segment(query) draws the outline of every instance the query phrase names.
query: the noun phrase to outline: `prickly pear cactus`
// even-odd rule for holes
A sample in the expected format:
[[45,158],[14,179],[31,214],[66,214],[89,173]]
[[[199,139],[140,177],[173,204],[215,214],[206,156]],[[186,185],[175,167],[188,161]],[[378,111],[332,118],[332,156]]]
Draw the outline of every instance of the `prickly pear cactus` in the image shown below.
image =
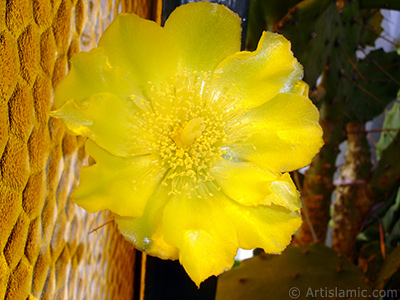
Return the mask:
[[[323,129],[325,144],[310,166],[304,177],[294,173],[304,201],[303,211],[304,223],[294,237],[293,245],[305,246],[318,242],[332,241],[334,249],[350,259],[364,274],[371,287],[400,290],[400,271],[397,263],[400,239],[400,197],[398,192],[400,185],[400,116],[398,100],[389,112],[400,85],[400,43],[389,37],[384,40],[395,46],[398,52],[386,53],[382,49],[366,50],[382,34],[380,9],[400,9],[399,0],[340,0],[268,1],[254,0],[250,12],[248,44],[250,50],[254,49],[255,43],[263,29],[271,29],[285,35],[291,42],[293,51],[304,68],[305,80],[311,87],[310,97],[320,110],[320,122]],[[286,274],[282,265],[275,265],[275,261],[284,257],[286,253],[281,257],[267,258],[270,267],[262,271],[268,273],[268,282],[256,286],[249,280],[231,275],[231,279],[252,294],[241,299],[259,299],[259,293],[276,292],[276,286],[287,288],[294,285],[292,277],[281,278],[281,273]],[[329,263],[320,261],[323,266],[311,263],[307,266],[318,275],[319,280],[324,280]],[[365,124],[379,115],[387,115],[384,125],[377,125],[371,130],[366,130]],[[347,145],[345,161],[337,170],[337,158],[340,153],[339,146],[346,141]],[[250,270],[252,263],[246,262],[234,272]],[[383,135],[378,143],[369,134],[379,132]],[[221,278],[220,288],[224,287],[229,278],[228,273]],[[333,227],[333,236],[327,236],[328,223]],[[287,295],[275,295],[271,299],[289,299]],[[253,268],[259,268],[255,262],[262,258],[255,258]],[[292,266],[284,265],[288,270]],[[277,273],[273,277],[270,272]],[[306,262],[296,262],[301,265]]]
[[[229,272],[224,274],[219,277],[216,300],[236,300],[295,299],[327,299],[335,295],[339,296],[340,291],[355,289],[360,291],[365,290],[365,294],[370,294],[370,288],[365,282],[365,278],[360,269],[340,254],[331,249],[320,244],[315,244],[307,247],[288,247],[283,254],[278,256],[262,254],[244,261],[236,268]],[[356,295],[348,299],[363,299],[360,293],[359,297]]]
[[[395,78],[400,77],[400,68],[397,54],[384,54],[381,49],[367,54],[363,49],[374,42],[381,32],[380,24],[382,17],[378,9],[361,9],[366,5],[361,1],[304,0],[291,8],[287,8],[287,14],[278,22],[269,26],[283,34],[291,41],[293,51],[304,67],[305,79],[312,88],[311,97],[316,105],[320,107],[321,121],[324,132],[325,145],[313,162],[301,186],[305,205],[312,228],[305,221],[295,238],[295,244],[306,245],[316,241],[324,242],[330,217],[330,210],[332,194],[335,188],[333,176],[336,170],[336,159],[339,153],[339,144],[346,140],[346,123],[351,122],[363,123],[384,112],[385,107],[393,98],[399,83]],[[357,55],[356,51],[365,52],[365,58],[360,60]],[[266,20],[275,20],[267,14]],[[249,46],[253,35],[249,34]],[[380,7],[369,4],[366,7]]]

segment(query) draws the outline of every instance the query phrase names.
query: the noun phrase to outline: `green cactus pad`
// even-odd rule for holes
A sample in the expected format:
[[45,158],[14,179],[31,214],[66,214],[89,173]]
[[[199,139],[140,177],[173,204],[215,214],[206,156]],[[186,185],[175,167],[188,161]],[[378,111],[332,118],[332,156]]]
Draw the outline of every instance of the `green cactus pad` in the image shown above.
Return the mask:
[[329,299],[329,293],[335,293],[338,297],[340,292],[354,290],[356,294],[350,299],[368,299],[361,297],[361,291],[370,294],[370,288],[365,282],[365,278],[360,269],[348,260],[333,250],[321,244],[316,244],[306,247],[289,246],[281,255],[269,255],[263,254],[244,261],[236,268],[220,276],[218,282],[216,300],[232,300],[299,299]]
[[366,81],[359,79],[358,84],[353,85],[353,93],[350,92],[351,100],[347,106],[347,114],[350,119],[357,120],[367,121],[383,112],[385,108],[391,101],[395,99],[399,86],[398,78],[400,78],[400,57],[395,52],[389,53],[385,53],[381,48],[368,54],[358,65],[358,70],[363,75]]

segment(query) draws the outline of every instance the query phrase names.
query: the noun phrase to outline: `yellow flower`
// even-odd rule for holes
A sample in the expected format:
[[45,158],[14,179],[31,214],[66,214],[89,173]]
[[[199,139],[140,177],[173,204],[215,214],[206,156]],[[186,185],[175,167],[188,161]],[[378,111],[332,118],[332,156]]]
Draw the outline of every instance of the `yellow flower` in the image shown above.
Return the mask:
[[299,194],[287,172],[307,166],[322,144],[322,132],[318,123],[319,113],[307,97],[308,87],[302,80],[302,68],[291,52],[289,42],[281,35],[265,32],[261,38],[257,50],[253,52],[240,51],[241,30],[239,17],[224,6],[203,2],[183,5],[173,12],[163,27],[132,14],[119,15],[101,37],[98,47],[89,52],[76,54],[71,61],[71,70],[56,91],[53,116],[62,120],[70,133],[87,137],[86,150],[97,162],[93,165],[82,169],[79,185],[70,198],[91,213],[109,208],[114,214],[121,232],[136,248],[163,259],[178,259],[197,286],[209,276],[218,274],[232,267],[237,249],[263,248],[267,253],[281,253],[301,223]]

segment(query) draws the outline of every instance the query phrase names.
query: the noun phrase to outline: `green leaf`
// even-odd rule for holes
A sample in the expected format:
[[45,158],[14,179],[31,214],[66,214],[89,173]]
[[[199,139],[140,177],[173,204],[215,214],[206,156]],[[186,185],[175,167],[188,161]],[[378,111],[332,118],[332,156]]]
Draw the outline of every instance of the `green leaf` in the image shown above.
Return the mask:
[[377,166],[372,175],[371,180],[371,185],[372,191],[377,199],[378,199],[383,195],[392,193],[397,191],[400,175],[400,143],[399,141],[400,137],[400,133],[398,132],[392,142],[382,153],[381,158]]
[[400,219],[398,219],[396,223],[393,226],[390,235],[387,237],[386,242],[387,244],[394,245],[399,243],[400,239]]
[[[384,150],[391,144],[397,132],[395,131],[396,129],[400,131],[400,102],[395,102],[391,110],[386,114],[384,122],[382,128],[383,130],[379,140],[376,146],[376,153],[378,161],[381,157],[383,149]],[[398,98],[399,100],[399,95]]]
[[400,215],[400,187],[397,192],[397,195],[395,201],[388,209],[382,219],[382,226],[383,226],[385,230],[390,230],[393,226],[399,219]]

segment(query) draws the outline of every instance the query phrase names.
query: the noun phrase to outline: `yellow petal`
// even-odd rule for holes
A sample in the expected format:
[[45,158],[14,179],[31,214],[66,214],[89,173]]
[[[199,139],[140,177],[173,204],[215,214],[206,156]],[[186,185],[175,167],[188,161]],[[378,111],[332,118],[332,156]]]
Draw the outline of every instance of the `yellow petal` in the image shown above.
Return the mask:
[[256,107],[273,98],[280,92],[290,91],[295,84],[303,77],[303,71],[301,66],[294,57],[290,49],[290,42],[281,35],[269,32],[264,32],[259,42],[257,49],[253,52],[239,52],[223,60],[217,67],[213,75],[212,84],[223,92],[232,94],[237,97],[238,105],[248,107]]
[[252,162],[266,169],[282,172],[298,169],[307,166],[323,144],[322,135],[322,130],[318,122],[319,118],[319,113],[317,109],[308,98],[298,94],[286,93],[280,93],[273,99],[261,106],[253,109],[244,116],[243,122],[247,124],[240,132],[249,137],[239,150],[228,150],[228,155],[235,157],[240,160]]
[[179,7],[173,11],[165,24],[165,30],[170,33],[181,50],[180,62],[183,67],[192,70],[210,72],[214,69],[216,65],[226,57],[240,50],[241,36],[240,17],[222,5],[212,4],[208,2],[199,2],[197,3],[190,3]]
[[98,146],[90,140],[86,141],[86,151],[96,160],[96,164],[91,166],[82,168],[80,176],[80,181],[78,186],[71,195],[71,200],[89,212],[95,212],[106,209],[123,216],[137,217],[142,215],[147,201],[160,183],[163,173],[162,171],[154,167],[154,161],[158,158],[152,155],[133,158],[124,158],[116,157]]
[[100,39],[99,46],[103,48],[112,65],[118,66],[129,74],[134,82],[142,89],[148,88],[148,81],[157,82],[170,77],[176,73],[177,67],[178,50],[172,40],[163,28],[159,26],[154,22],[143,19],[133,14],[120,14],[106,30]]
[[290,88],[291,89],[287,92],[294,93],[308,97],[309,95],[309,87],[307,83],[301,80],[299,80]]
[[175,247],[165,242],[163,235],[163,227],[162,218],[164,209],[169,199],[168,192],[170,188],[160,185],[152,196],[147,202],[143,215],[138,218],[134,218],[115,216],[115,220],[121,233],[124,235],[125,239],[132,243],[136,249],[143,251],[150,255],[158,257],[162,259],[169,259],[174,260],[178,259],[178,249]]
[[173,197],[165,208],[163,219],[165,240],[179,249],[179,260],[192,280],[199,286],[202,281],[213,275],[218,275],[224,271],[232,267],[237,250],[237,244],[236,233],[233,224],[226,215],[224,211],[218,204],[220,193],[210,198],[193,198],[189,199],[183,195]]
[[128,74],[124,73],[121,68],[115,66],[111,66],[105,54],[104,49],[96,48],[88,52],[81,52],[73,56],[71,60],[71,68],[68,74],[59,84],[56,89],[54,103],[57,110],[68,101],[74,99],[79,102],[86,99],[91,96],[98,93],[109,92],[124,98],[132,94],[140,94],[132,80],[128,76]]
[[239,248],[247,249],[260,248],[264,249],[266,253],[281,253],[290,242],[292,236],[302,223],[301,217],[299,211],[293,212],[279,206],[274,205],[266,206],[261,205],[257,206],[245,206],[227,198],[221,198],[221,202],[225,206],[225,210],[231,219],[237,232],[239,244]]
[[300,210],[301,205],[300,196],[288,173],[283,174],[275,173],[259,168],[255,164],[247,162],[230,162],[225,160],[214,167],[215,178],[218,185],[227,196],[241,204],[250,206],[265,205],[269,205],[273,204],[282,206],[292,211]]
[[73,134],[86,136],[108,151],[117,156],[123,156],[127,157],[139,154],[145,154],[149,152],[148,149],[151,137],[147,136],[143,129],[139,127],[132,108],[128,106],[127,102],[122,100],[118,96],[108,93],[100,93],[92,96],[86,100],[79,102],[72,99],[62,106],[59,110],[53,111],[51,115],[62,120],[66,126]]

